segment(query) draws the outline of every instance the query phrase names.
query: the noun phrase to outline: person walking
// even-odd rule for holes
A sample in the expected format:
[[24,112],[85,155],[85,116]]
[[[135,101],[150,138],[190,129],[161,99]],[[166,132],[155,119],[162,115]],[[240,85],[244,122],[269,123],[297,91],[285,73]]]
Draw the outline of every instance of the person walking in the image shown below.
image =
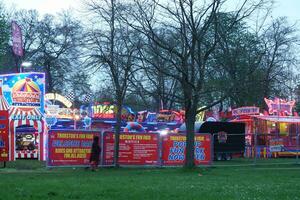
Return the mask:
[[91,169],[92,171],[96,171],[98,167],[99,163],[101,149],[99,145],[99,138],[98,136],[94,136],[92,145],[91,150],[90,161]]

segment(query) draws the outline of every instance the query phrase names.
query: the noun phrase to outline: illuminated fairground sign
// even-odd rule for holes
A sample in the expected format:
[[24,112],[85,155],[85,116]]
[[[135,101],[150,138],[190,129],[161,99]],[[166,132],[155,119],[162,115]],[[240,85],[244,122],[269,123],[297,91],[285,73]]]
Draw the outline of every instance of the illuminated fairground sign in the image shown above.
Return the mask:
[[277,113],[285,113],[289,115],[293,114],[292,113],[292,110],[295,105],[295,101],[294,100],[290,101],[282,100],[284,99],[275,98],[274,100],[270,100],[266,98],[264,98],[265,101],[268,107],[269,111],[270,114]]
[[179,112],[174,111],[170,110],[160,110],[157,114],[156,118],[158,122],[169,122],[178,121],[178,122],[182,121],[183,117],[181,113]]
[[[91,116],[92,118],[105,119],[114,119],[116,116],[117,111],[117,107],[114,105],[107,102],[104,102],[106,103],[93,105],[91,107],[91,112],[92,110]],[[134,119],[135,114],[134,113],[129,107],[125,106],[123,106],[122,111],[122,120],[129,121],[133,121]]]
[[[71,110],[72,102],[70,101],[65,97],[59,94],[55,93],[48,93],[46,94],[45,95],[46,104],[45,107],[46,115],[54,117],[55,116],[59,118],[73,119],[74,117],[74,111],[72,108]],[[59,102],[67,108],[61,108],[60,105],[57,105],[57,102]]]
[[[13,107],[17,108],[22,111],[22,115],[28,112],[37,111],[40,113],[44,113],[44,105],[45,75],[44,73],[32,72],[30,73],[26,73],[10,74],[0,75],[1,83],[1,92],[2,98],[8,108],[9,106],[10,110]],[[15,113],[10,112],[10,115]]]
[[115,106],[113,105],[96,105],[92,106],[92,117],[97,118],[114,118],[115,116],[114,112],[115,108]]
[[70,101],[65,97],[59,94],[55,93],[48,93],[46,94],[45,95],[45,100],[58,101],[60,102],[68,108],[70,108],[72,106],[72,102]]
[[29,115],[25,114],[23,115],[11,115],[11,120],[27,120],[38,121],[42,120],[42,116],[40,115]]
[[259,109],[260,108],[256,107],[252,106],[254,107],[243,107],[237,108],[232,110],[232,115],[235,116],[248,115],[252,115],[259,114]]
[[40,97],[41,93],[38,85],[34,82],[32,78],[25,78],[17,81],[12,88],[12,105],[17,106],[23,106],[36,107],[40,107]]
[[[204,121],[205,113],[205,111],[200,111],[202,112],[198,112],[196,115],[196,121],[199,122]],[[203,106],[199,108],[197,109],[200,110],[204,108],[206,106]]]

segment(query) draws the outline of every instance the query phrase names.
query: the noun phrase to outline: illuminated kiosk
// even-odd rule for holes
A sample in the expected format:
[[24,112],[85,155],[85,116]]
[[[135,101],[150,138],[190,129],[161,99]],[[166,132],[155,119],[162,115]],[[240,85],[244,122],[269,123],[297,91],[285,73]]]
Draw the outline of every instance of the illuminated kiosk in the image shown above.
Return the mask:
[[32,72],[28,73],[24,73],[0,75],[1,93],[2,108],[6,108],[5,104],[7,104],[9,113],[9,160],[11,161],[20,158],[27,158],[45,160],[45,146],[46,136],[44,126],[45,125],[43,117],[44,109],[44,101],[45,79],[44,73],[39,73]]
[[[231,122],[241,122],[245,123],[246,127],[246,134],[245,138],[246,142],[245,157],[252,157],[257,156],[265,158],[270,157],[284,157],[295,156],[299,150],[299,144],[297,144],[297,137],[298,131],[300,127],[300,118],[296,112],[293,112],[293,108],[295,105],[295,101],[287,101],[282,99],[276,98],[272,100],[264,98],[265,101],[268,107],[268,112],[260,113],[258,107],[243,107],[232,110],[232,115],[234,118]],[[255,139],[255,133],[257,134]]]

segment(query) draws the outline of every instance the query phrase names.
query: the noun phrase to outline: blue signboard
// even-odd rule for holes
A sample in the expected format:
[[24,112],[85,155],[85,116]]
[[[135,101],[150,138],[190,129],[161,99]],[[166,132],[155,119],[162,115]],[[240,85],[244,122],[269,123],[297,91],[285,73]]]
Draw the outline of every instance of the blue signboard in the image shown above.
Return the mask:
[[30,72],[32,73],[22,73],[10,74],[0,75],[0,79],[2,80],[2,89],[3,95],[9,107],[13,107],[20,108],[23,110],[28,111],[34,109],[40,111],[40,113],[44,113],[44,105],[45,83],[45,73]]

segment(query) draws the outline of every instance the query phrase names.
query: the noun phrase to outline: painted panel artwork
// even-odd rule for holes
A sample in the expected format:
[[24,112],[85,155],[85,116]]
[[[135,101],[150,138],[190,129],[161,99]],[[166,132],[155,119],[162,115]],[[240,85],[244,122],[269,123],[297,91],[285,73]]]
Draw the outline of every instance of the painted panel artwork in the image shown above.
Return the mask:
[[44,104],[45,82],[45,77],[44,73],[21,73],[17,74],[12,74],[0,75],[0,81],[2,89],[2,95],[4,98],[3,102],[8,105],[1,106],[5,109],[8,109],[5,107],[14,107],[19,108],[24,111],[27,112],[34,110],[39,113],[44,113]]

